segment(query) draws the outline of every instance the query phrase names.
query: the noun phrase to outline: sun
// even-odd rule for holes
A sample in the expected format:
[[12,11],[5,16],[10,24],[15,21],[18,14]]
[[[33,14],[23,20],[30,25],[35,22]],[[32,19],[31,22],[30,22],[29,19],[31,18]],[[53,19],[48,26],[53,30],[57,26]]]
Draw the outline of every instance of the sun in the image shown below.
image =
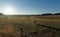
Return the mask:
[[15,12],[13,8],[11,7],[5,7],[3,11],[4,14],[9,15],[15,14]]

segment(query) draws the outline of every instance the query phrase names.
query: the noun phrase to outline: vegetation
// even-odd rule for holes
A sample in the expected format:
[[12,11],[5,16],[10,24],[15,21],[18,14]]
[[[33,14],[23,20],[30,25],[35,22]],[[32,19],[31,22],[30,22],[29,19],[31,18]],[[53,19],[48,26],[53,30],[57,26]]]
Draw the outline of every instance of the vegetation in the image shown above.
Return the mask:
[[54,15],[51,13],[44,13],[46,14],[41,14],[45,16],[46,15]]
[[[15,16],[9,15],[11,16],[7,15],[9,16],[0,16],[0,37],[48,37],[52,37],[52,35],[56,37],[60,37],[60,15],[54,16],[56,15],[46,16],[38,16],[40,17],[36,16],[22,16],[24,15],[20,16]],[[53,33],[54,33],[54,34],[53,35]],[[43,36],[43,35],[44,35],[45,36]]]
[[56,13],[53,15],[60,15],[60,13]]
[[0,15],[3,15],[3,13],[0,13]]

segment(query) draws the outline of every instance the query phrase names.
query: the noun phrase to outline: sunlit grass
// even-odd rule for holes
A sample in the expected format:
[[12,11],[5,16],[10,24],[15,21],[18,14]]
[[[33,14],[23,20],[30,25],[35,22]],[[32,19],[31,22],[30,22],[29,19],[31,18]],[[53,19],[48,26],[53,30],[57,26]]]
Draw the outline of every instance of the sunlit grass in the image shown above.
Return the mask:
[[28,16],[30,17],[24,16],[8,16],[10,17],[6,16],[0,16],[0,33],[7,34],[5,35],[9,35],[13,34],[13,35],[18,37],[19,36],[20,37],[22,35],[18,35],[16,34],[21,34],[20,28],[21,29],[22,28],[25,36],[25,34],[28,34],[30,37],[30,34],[28,33],[35,32],[39,32],[45,29],[48,29],[40,26],[37,26],[37,24],[44,25],[55,28],[60,28],[60,18],[59,20],[60,16],[59,17],[55,16],[54,17],[48,16],[47,17],[45,16],[41,17],[43,16],[38,17],[34,16]]

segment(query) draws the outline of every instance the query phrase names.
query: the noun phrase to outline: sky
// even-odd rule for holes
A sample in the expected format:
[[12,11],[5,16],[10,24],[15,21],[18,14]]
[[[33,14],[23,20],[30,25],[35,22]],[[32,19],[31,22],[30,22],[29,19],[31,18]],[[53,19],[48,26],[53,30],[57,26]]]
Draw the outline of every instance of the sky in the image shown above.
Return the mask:
[[7,14],[5,15],[18,14],[37,14],[50,13],[59,13],[60,11],[60,0],[0,0],[0,13]]

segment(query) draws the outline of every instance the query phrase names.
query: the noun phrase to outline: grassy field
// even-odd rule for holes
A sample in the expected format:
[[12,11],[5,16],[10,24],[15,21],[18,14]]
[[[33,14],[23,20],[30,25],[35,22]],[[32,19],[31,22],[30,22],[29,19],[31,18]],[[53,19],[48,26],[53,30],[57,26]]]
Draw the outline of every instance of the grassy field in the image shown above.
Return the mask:
[[60,16],[42,16],[36,19],[40,22],[38,23],[45,25],[56,28],[60,28]]
[[[38,35],[37,34],[39,34],[39,37],[42,37],[42,36],[40,36],[40,32],[43,31],[44,33],[41,34],[41,35],[45,35],[45,32],[47,33],[49,33],[50,36],[47,35],[46,37],[52,37],[52,35],[50,34],[51,32],[49,33],[49,31],[51,31],[52,29],[50,29],[46,27],[42,27],[41,25],[48,26],[49,27],[60,29],[60,15],[57,15],[57,16],[53,15],[52,16],[0,16],[0,37],[32,37],[33,36],[33,37],[36,37],[37,36],[38,37]],[[58,32],[58,34],[56,34],[56,37],[60,37],[60,31],[57,31]],[[56,30],[53,29],[53,32],[56,31]],[[46,31],[44,32],[44,31]],[[34,35],[34,36],[33,35]]]

